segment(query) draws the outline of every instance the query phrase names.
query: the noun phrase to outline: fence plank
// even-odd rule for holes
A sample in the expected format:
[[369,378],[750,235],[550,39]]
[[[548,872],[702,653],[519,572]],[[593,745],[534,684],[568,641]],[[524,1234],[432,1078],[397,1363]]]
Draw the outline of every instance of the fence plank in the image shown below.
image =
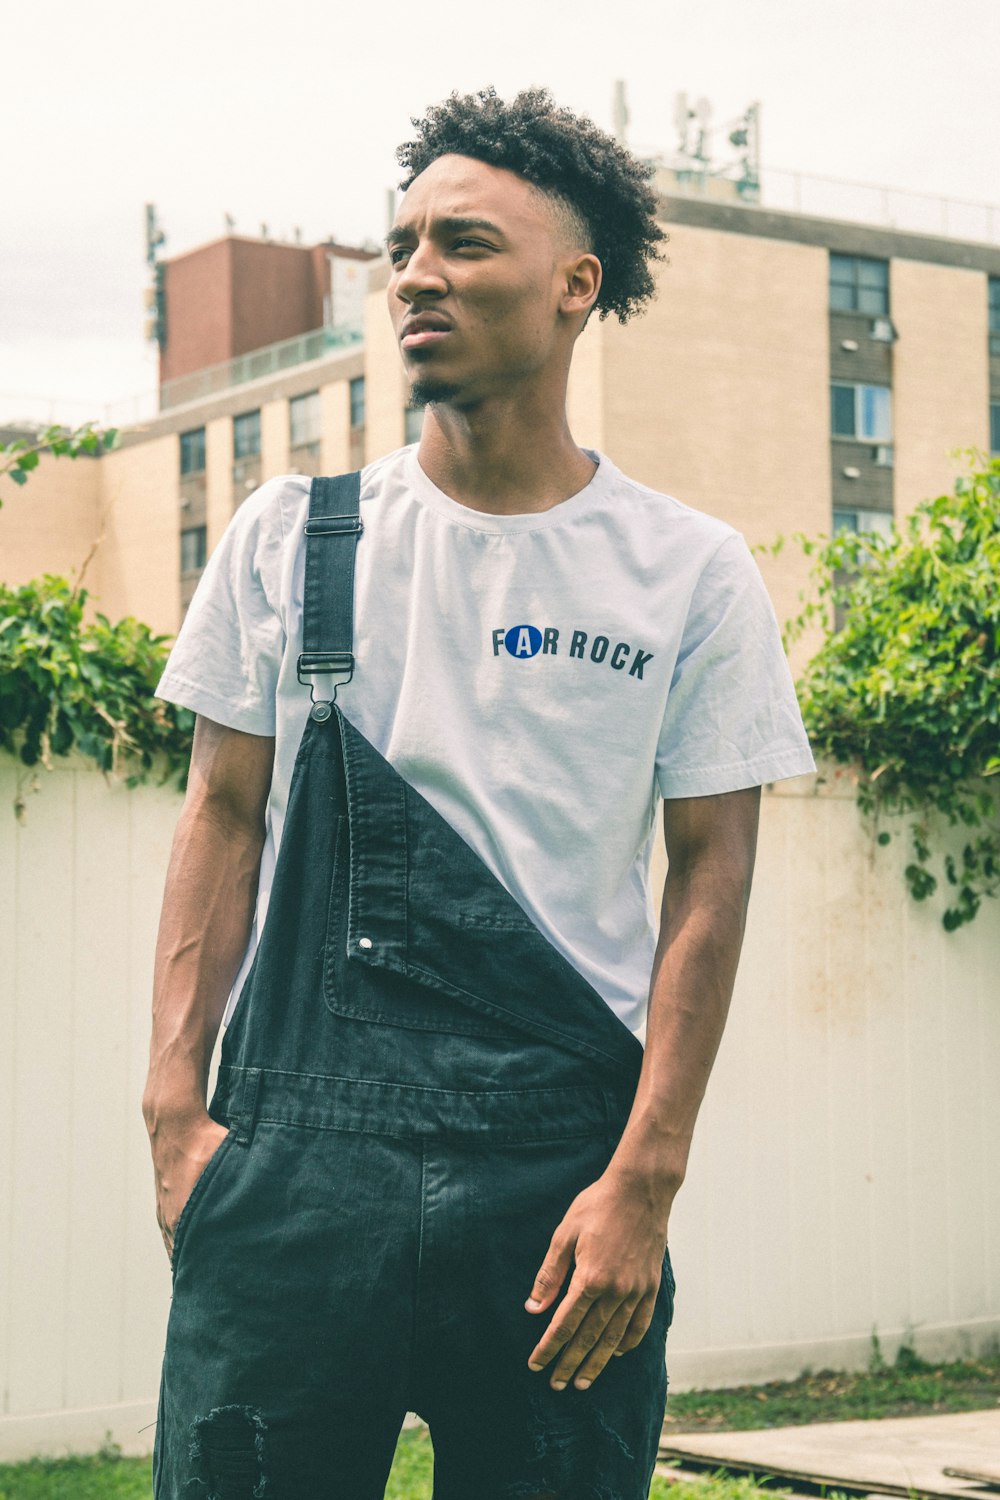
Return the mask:
[[[793,1374],[805,1364],[864,1364],[874,1323],[889,1354],[912,1323],[918,1349],[938,1358],[1000,1331],[1000,1090],[1000,1012],[995,979],[1000,940],[1000,902],[988,903],[973,927],[946,936],[936,910],[915,908],[901,884],[902,843],[873,852],[860,827],[850,787],[840,783],[811,796],[801,784],[765,793],[756,881],[742,964],[729,1022],[697,1128],[689,1170],[670,1222],[679,1293],[668,1361],[673,1387]],[[108,1426],[137,1449],[152,1443],[151,1419],[169,1300],[169,1270],[154,1218],[149,1153],[139,1109],[148,1058],[150,982],[155,931],[178,797],[164,788],[113,789],[82,767],[45,776],[22,829],[7,815],[16,767],[0,760],[0,970],[6,981],[0,1015],[0,1365],[7,1404],[0,1418],[0,1459],[38,1446],[40,1422],[55,1434],[91,1432],[96,1448]]]

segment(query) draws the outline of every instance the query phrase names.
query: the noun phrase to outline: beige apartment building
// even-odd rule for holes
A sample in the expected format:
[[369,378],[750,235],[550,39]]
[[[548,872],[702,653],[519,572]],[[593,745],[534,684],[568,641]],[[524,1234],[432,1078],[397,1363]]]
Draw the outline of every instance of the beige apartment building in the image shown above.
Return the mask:
[[[654,304],[628,327],[592,320],[578,346],[568,400],[572,430],[579,443],[605,451],[627,474],[734,524],[753,545],[797,532],[828,533],[832,527],[876,528],[953,485],[960,447],[1000,451],[1000,246],[863,225],[667,190],[660,201],[669,239]],[[261,246],[252,251],[231,235],[164,265],[166,297],[159,414],[123,431],[119,448],[95,460],[44,460],[23,492],[9,492],[0,516],[0,575],[9,583],[87,565],[86,581],[99,608],[112,617],[134,613],[162,633],[175,633],[204,563],[236,508],[263,478],[283,473],[333,473],[362,464],[418,437],[422,416],[407,407],[407,390],[385,307],[386,259],[344,247]],[[760,561],[780,619],[795,612],[807,569],[797,547]],[[299,320],[324,321],[252,350],[253,328],[279,327],[272,304],[283,295],[282,268],[293,267]],[[204,298],[221,282],[229,302],[207,318]],[[230,356],[199,369],[207,348]],[[213,323],[210,345],[190,331]],[[203,274],[223,264],[227,277]]]

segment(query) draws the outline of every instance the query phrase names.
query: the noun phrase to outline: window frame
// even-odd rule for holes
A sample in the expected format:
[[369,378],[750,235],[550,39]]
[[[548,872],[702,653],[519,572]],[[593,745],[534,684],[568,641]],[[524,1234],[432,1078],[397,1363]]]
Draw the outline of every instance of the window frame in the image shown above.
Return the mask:
[[[835,380],[830,382],[830,423],[831,439],[888,445],[893,443],[892,400],[892,387],[864,382],[854,382]],[[884,394],[885,402],[886,430],[865,430],[863,419],[866,394],[871,393]],[[854,394],[853,432],[845,432],[835,427],[835,391],[851,390]]]
[[[829,255],[828,284],[829,311],[836,313],[855,313],[872,318],[889,316],[889,259],[850,255],[830,250]],[[837,305],[834,295],[835,287],[849,293],[846,306]],[[879,307],[861,306],[864,293],[871,298],[877,292]],[[872,268],[879,268],[877,278],[865,281],[865,271],[871,276]],[[837,276],[834,272],[849,267],[849,274]]]
[[349,379],[349,418],[351,431],[356,431],[366,426],[366,390],[365,377],[362,375]]
[[[261,409],[257,408],[234,416],[232,420],[233,428],[233,458],[235,462],[261,456]],[[242,434],[247,431],[254,435],[255,446],[247,448],[242,447]]]
[[[184,431],[179,433],[179,467],[180,477],[184,478],[204,473],[206,468],[206,429],[203,424],[201,427]],[[185,440],[200,438],[200,443],[193,445],[200,450],[201,465],[190,465],[186,461],[191,444]]]
[[[892,512],[875,510],[869,507],[857,506],[835,505],[832,510],[831,535],[835,536],[844,532],[855,534],[872,532],[881,536],[889,536],[894,519]],[[850,515],[855,517],[857,522],[854,526],[838,525],[838,516],[845,517]],[[877,520],[879,525],[862,525],[862,517],[866,521]]]
[[[290,446],[293,450],[310,446],[319,442],[321,438],[322,422],[320,399],[320,393],[317,389],[289,398],[289,438]],[[295,413],[308,410],[310,417],[309,429],[307,433],[296,433],[296,424]],[[311,403],[308,408],[304,407],[307,402]]]
[[[203,569],[207,561],[207,525],[203,523],[197,526],[182,528],[180,535],[180,570],[182,576],[187,576]],[[196,549],[196,556],[200,559],[189,566],[185,566],[185,542],[188,537],[199,537],[199,544]]]

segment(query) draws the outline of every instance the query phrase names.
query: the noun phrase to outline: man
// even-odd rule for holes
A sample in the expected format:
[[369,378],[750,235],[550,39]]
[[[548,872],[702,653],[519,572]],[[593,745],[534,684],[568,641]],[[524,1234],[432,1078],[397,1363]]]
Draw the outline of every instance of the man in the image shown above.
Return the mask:
[[[389,238],[389,313],[425,424],[420,444],[367,465],[358,483],[273,479],[242,505],[209,563],[159,690],[198,713],[189,787],[168,875],[157,958],[150,1071],[143,1104],[156,1169],[157,1213],[175,1275],[155,1452],[156,1497],[377,1500],[406,1410],[426,1416],[435,1448],[435,1500],[636,1500],[648,1494],[665,1399],[664,1342],[674,1306],[667,1224],[731,996],[750,888],[761,784],[814,769],[770,606],[746,543],[729,527],[624,477],[604,455],[577,447],[565,421],[566,385],[574,346],[593,312],[625,321],[648,301],[661,235],[644,169],[616,142],[532,90],[505,104],[491,89],[434,107],[399,154],[407,189]],[[669,866],[658,940],[652,927],[647,867],[661,795]],[[218,1088],[207,1112],[208,1062],[231,990]]]

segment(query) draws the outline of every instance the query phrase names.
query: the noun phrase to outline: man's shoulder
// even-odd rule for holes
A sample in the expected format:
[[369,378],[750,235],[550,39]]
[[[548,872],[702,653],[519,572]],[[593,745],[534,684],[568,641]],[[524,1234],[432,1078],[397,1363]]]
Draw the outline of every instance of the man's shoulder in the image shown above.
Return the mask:
[[673,544],[681,540],[687,545],[697,545],[699,549],[710,553],[732,537],[741,537],[741,533],[729,523],[680,499],[671,492],[657,489],[625,473],[602,455],[602,462],[608,462],[610,482],[609,501],[620,513],[633,516],[637,525],[650,528],[650,534],[661,535]]
[[[254,531],[273,539],[293,543],[299,539],[308,514],[312,477],[298,472],[291,472],[273,476],[264,481],[241,503],[233,518],[233,524],[247,532]],[[367,464],[361,470],[361,503],[377,498],[387,481],[394,476],[407,451],[400,449]]]

